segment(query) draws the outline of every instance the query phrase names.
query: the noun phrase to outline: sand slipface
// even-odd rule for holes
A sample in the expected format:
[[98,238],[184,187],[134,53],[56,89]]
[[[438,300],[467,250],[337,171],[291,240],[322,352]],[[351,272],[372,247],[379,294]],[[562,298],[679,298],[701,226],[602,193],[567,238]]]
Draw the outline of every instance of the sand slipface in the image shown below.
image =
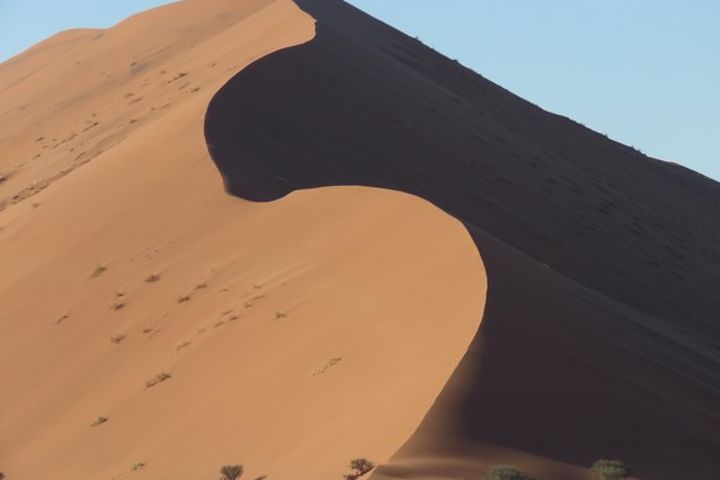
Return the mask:
[[135,16],[108,30],[65,31],[0,66],[1,166],[0,275],[0,470],[9,479],[37,478],[51,473],[54,478],[218,478],[221,465],[244,464],[247,478],[341,478],[351,458],[366,457],[383,464],[412,434],[464,354],[482,318],[486,286],[484,266],[463,224],[424,200],[404,193],[363,187],[333,187],[296,192],[272,203],[253,203],[228,196],[208,153],[202,122],[211,97],[236,71],[270,52],[311,40],[315,21],[289,1],[184,1]]
[[600,458],[618,458],[631,466],[637,477],[670,480],[687,477],[715,479],[720,468],[715,452],[720,450],[720,327],[716,320],[720,311],[719,225],[720,185],[680,166],[651,158],[561,116],[544,111],[341,1],[298,0],[298,5],[317,20],[315,38],[305,44],[269,55],[240,72],[218,92],[209,105],[204,128],[209,148],[230,192],[246,199],[273,200],[295,190],[330,185],[363,185],[398,190],[423,197],[462,221],[472,235],[488,272],[489,292],[481,328],[460,365],[414,435],[378,476],[410,478],[479,478],[494,463],[514,463],[538,479],[587,479],[591,463]]

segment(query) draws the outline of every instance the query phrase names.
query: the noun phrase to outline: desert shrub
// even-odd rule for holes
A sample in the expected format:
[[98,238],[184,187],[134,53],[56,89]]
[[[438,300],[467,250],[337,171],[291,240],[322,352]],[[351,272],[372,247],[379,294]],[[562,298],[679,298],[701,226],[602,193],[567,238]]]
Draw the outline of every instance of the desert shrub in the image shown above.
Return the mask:
[[342,357],[333,357],[327,361],[323,366],[317,368],[311,372],[310,371],[310,376],[317,376],[322,374],[342,360]]
[[601,480],[619,480],[627,478],[631,473],[630,469],[622,462],[617,460],[601,459],[592,464],[591,468],[594,478]]
[[107,266],[103,265],[98,265],[90,276],[91,279],[99,277],[103,273],[107,270]]
[[123,301],[118,300],[111,303],[108,307],[111,310],[117,311],[121,310],[127,306],[127,303]]
[[226,465],[220,468],[220,472],[222,476],[220,480],[235,480],[242,475],[244,470],[242,465]]
[[156,282],[160,280],[160,276],[157,274],[151,274],[144,280],[148,283],[152,283]]
[[375,466],[373,462],[365,458],[357,458],[352,460],[351,459],[349,466],[352,471],[352,473],[344,475],[345,480],[355,480],[371,471]]
[[190,295],[186,294],[179,297],[178,298],[178,303],[184,303],[188,301],[190,301],[191,297]]
[[90,425],[91,427],[95,427],[101,425],[109,420],[107,417],[102,416],[98,416]]
[[144,462],[137,462],[132,465],[131,464],[130,470],[134,472],[142,470],[146,465]]
[[171,375],[165,372],[162,372],[157,374],[151,378],[147,380],[145,384],[146,388],[150,388],[171,378]]
[[534,480],[529,476],[515,467],[504,465],[497,465],[499,466],[494,466],[489,469],[483,478],[485,480]]

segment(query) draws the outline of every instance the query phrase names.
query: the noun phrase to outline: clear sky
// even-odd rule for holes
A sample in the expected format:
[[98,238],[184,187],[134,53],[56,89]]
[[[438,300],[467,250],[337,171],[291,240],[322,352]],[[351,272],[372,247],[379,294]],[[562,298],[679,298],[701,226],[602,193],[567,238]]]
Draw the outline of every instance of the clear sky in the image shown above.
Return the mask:
[[[650,155],[682,164],[720,180],[720,0],[349,0],[353,4],[413,36],[418,36],[428,45],[459,61],[506,88],[546,109],[568,116],[623,143],[634,145]],[[0,0],[0,62],[60,29],[80,26],[106,27],[137,11],[164,3],[156,0]]]

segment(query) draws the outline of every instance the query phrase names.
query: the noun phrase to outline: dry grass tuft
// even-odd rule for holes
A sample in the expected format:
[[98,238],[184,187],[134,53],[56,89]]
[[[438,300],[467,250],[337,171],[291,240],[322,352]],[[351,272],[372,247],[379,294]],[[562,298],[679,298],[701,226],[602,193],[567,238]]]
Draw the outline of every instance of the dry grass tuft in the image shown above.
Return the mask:
[[118,311],[124,309],[127,305],[128,304],[124,301],[119,300],[110,304],[109,307],[110,310]]
[[158,281],[162,278],[157,274],[154,274],[154,273],[150,275],[145,279],[145,282],[149,283],[153,283]]
[[367,474],[375,468],[375,464],[371,461],[365,458],[358,458],[351,460],[349,467],[350,466],[352,473],[344,475],[345,480],[356,480],[362,476]]
[[242,465],[226,465],[221,467],[220,471],[221,475],[221,480],[235,480],[242,475],[244,470]]
[[159,384],[171,378],[170,374],[166,372],[160,372],[145,382],[145,388],[147,389]]
[[323,366],[317,368],[310,373],[310,376],[317,376],[322,374],[342,360],[342,357],[333,357],[327,361]]
[[109,420],[107,417],[102,416],[98,416],[90,425],[91,427],[95,427],[101,425],[105,423]]
[[89,278],[91,279],[96,278],[103,274],[108,268],[106,265],[98,265],[92,273]]

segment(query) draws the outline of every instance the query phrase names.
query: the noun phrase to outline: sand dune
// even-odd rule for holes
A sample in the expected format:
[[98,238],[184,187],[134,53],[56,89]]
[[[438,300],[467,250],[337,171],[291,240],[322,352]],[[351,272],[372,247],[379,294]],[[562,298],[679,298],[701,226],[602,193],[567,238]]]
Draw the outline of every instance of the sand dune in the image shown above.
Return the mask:
[[720,329],[718,325],[718,184],[688,170],[653,159],[530,104],[339,0],[188,0],[136,15],[107,30],[74,30],[54,36],[0,66],[0,379],[0,470],[13,480],[51,474],[56,478],[216,478],[220,464],[244,463],[247,477],[340,478],[350,458],[364,456],[381,464],[374,478],[480,478],[490,464],[514,463],[540,480],[585,480],[589,463],[600,457],[622,458],[644,479],[715,478],[720,470]]
[[[466,350],[483,314],[485,279],[483,265],[464,226],[424,200],[396,192],[354,187],[297,192],[273,204],[256,204],[229,198],[209,157],[203,134],[203,117],[212,94],[239,68],[270,51],[311,39],[314,22],[291,2],[215,2],[212,10],[200,1],[179,4],[136,16],[107,31],[65,32],[1,66],[4,114],[2,156],[7,179],[0,187],[5,209],[0,214],[0,379],[0,470],[11,480],[51,475],[56,478],[217,478],[221,464],[244,463],[248,477],[340,478],[351,458],[365,456],[384,463],[411,435]],[[148,389],[145,383],[163,372],[171,376]],[[85,130],[85,118],[99,124]]]
[[720,189],[717,183],[676,165],[649,158],[569,120],[537,108],[417,42],[339,1],[299,0],[298,4],[317,20],[315,39],[300,46],[274,53],[249,66],[220,90],[208,109],[205,130],[211,152],[232,194],[247,198],[270,201],[296,189],[332,185],[365,185],[404,191],[427,199],[462,221],[471,232],[488,269],[488,303],[482,325],[466,357],[415,435],[396,456],[393,465],[381,468],[381,476],[431,478],[479,477],[491,463],[516,463],[538,478],[588,478],[587,466],[599,457],[623,458],[643,479],[716,478],[720,465],[713,452],[720,451],[720,338],[717,321],[719,288],[717,211]]

